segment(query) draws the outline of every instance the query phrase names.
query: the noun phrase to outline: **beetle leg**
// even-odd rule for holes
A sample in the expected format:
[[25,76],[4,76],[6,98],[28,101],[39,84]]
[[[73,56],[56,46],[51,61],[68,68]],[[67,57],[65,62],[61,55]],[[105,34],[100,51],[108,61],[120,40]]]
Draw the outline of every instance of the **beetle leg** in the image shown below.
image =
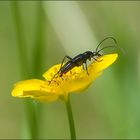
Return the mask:
[[61,64],[60,68],[58,72],[59,73],[61,69],[66,58],[70,60],[72,60],[72,58],[68,56],[65,56],[62,61]]
[[65,56],[64,58],[69,58],[67,59],[71,60],[73,59],[69,56]]
[[89,75],[88,71],[87,62],[85,62],[85,64],[87,75]]
[[83,65],[83,70],[85,70],[84,63],[83,63],[82,67]]
[[97,60],[94,56],[93,59],[98,62],[101,62],[103,60]]
[[51,82],[56,76],[57,75],[59,74],[65,60],[67,58],[70,60],[72,60],[72,58],[68,56],[65,56],[62,61],[61,64],[60,68],[56,74],[54,74],[53,79],[52,77]]

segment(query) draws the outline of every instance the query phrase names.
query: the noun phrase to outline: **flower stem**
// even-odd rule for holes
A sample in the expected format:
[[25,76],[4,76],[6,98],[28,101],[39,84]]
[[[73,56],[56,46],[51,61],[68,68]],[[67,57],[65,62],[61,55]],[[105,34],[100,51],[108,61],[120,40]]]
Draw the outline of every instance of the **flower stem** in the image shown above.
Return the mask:
[[69,96],[67,101],[66,104],[67,113],[68,117],[70,130],[71,138],[72,139],[76,139],[76,135],[74,122],[72,110],[70,98],[70,96]]

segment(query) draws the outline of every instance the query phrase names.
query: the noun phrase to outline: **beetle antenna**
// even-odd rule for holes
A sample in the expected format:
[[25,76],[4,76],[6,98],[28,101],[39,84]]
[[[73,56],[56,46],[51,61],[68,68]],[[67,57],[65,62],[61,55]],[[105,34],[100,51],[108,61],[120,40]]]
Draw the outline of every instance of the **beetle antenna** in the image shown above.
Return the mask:
[[[107,37],[101,41],[96,48],[96,52],[98,52],[98,49],[101,44],[106,40],[108,39],[112,39],[115,43],[117,46],[117,42],[115,38],[113,37]],[[108,48],[109,46],[105,47],[103,48]],[[113,47],[113,46],[112,45],[112,47]],[[101,48],[101,50],[102,50],[102,49]],[[99,51],[100,51],[100,50],[99,49]]]
[[111,48],[112,47],[113,48],[115,46],[107,46],[97,51],[98,53],[103,50],[107,48]]

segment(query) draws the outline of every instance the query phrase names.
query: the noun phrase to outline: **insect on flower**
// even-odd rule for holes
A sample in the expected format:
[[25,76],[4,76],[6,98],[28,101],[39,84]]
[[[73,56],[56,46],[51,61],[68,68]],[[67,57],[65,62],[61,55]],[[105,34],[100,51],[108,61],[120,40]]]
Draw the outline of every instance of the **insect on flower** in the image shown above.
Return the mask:
[[72,93],[82,93],[82,91],[86,89],[95,79],[101,75],[104,70],[114,63],[117,59],[118,55],[117,53],[113,53],[113,54],[102,55],[102,56],[96,59],[99,61],[93,61],[88,67],[88,71],[90,74],[91,75],[87,75],[86,71],[84,71],[82,70],[82,66],[80,67],[75,67],[61,77],[58,76],[54,81],[49,84],[55,73],[56,73],[59,71],[61,64],[58,64],[54,65],[50,68],[43,74],[44,80],[36,79],[29,79],[22,81],[17,82],[14,86],[13,90],[12,91],[12,96],[20,98],[29,98],[27,97],[34,99],[38,101],[49,102],[55,101],[58,99],[62,99],[65,101],[67,101],[68,95]]
[[[113,47],[115,46],[107,46],[100,49],[99,48],[99,47],[102,43],[103,42],[108,39],[111,39],[117,44],[115,39],[112,37],[107,37],[99,43],[99,44],[96,48],[96,50],[92,52],[88,51],[78,55],[73,58],[71,58],[67,56],[65,56],[62,62],[62,63],[54,65],[50,68],[43,74],[44,80],[36,79],[29,79],[22,81],[17,82],[14,86],[13,90],[12,91],[12,96],[16,97],[23,98],[29,97],[38,101],[49,102],[56,101],[57,99],[61,99],[67,102],[68,96],[71,93],[81,93],[81,91],[85,90],[95,79],[101,75],[103,71],[115,62],[118,56],[118,54],[117,53],[113,53],[105,55],[102,55],[100,52],[106,48]],[[91,59],[93,59],[93,63],[92,61],[87,68],[87,60],[91,61]],[[70,60],[65,63],[66,62],[64,62],[67,57]],[[84,69],[84,64],[86,65],[85,70],[82,70]]]
[[[115,47],[113,46],[107,46],[103,48],[99,49],[99,47],[104,41],[108,39],[112,39],[115,43],[117,46],[117,42],[115,38],[111,37],[106,37],[108,38],[103,39],[98,45],[96,48],[96,50],[92,52],[93,51],[87,51],[74,57],[74,58],[69,57],[71,56],[65,56],[62,61],[60,68],[56,74],[55,73],[51,80],[50,82],[50,84],[52,80],[58,76],[62,77],[63,74],[65,74],[71,70],[75,67],[79,67],[79,66],[83,65],[83,70],[84,68],[89,76],[89,73],[87,67],[87,60],[91,61],[92,58],[93,60],[98,62],[100,60],[96,59],[102,56],[102,54],[100,54],[101,51],[105,49],[111,47]],[[66,58],[70,60],[68,61],[65,63],[64,63],[66,59]],[[84,66],[85,63],[85,68]],[[100,61],[102,61],[101,59]]]

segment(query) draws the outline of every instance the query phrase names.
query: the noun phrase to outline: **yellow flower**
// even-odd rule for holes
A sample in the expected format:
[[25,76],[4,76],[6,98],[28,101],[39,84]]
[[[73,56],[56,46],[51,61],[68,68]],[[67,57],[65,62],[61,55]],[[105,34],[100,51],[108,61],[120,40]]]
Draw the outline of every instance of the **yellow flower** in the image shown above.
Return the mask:
[[59,69],[61,64],[55,65],[51,67],[48,71],[43,74],[43,76],[45,79],[46,80],[33,79],[22,81],[19,82],[15,84],[15,86],[12,92],[12,96],[24,98],[22,97],[28,97],[41,101],[54,101],[60,98],[66,100],[68,96],[68,94],[74,92],[78,92],[82,91],[88,87],[102,72],[102,71],[110,65],[117,59],[118,55],[118,54],[114,53],[116,54],[111,54],[105,55],[97,59],[100,61],[95,61],[90,64],[89,63],[88,70],[89,75],[87,75],[87,71],[82,69],[84,68],[82,66],[74,68],[67,73],[65,74],[61,77],[60,78],[58,74],[52,81],[52,77],[57,73]]

